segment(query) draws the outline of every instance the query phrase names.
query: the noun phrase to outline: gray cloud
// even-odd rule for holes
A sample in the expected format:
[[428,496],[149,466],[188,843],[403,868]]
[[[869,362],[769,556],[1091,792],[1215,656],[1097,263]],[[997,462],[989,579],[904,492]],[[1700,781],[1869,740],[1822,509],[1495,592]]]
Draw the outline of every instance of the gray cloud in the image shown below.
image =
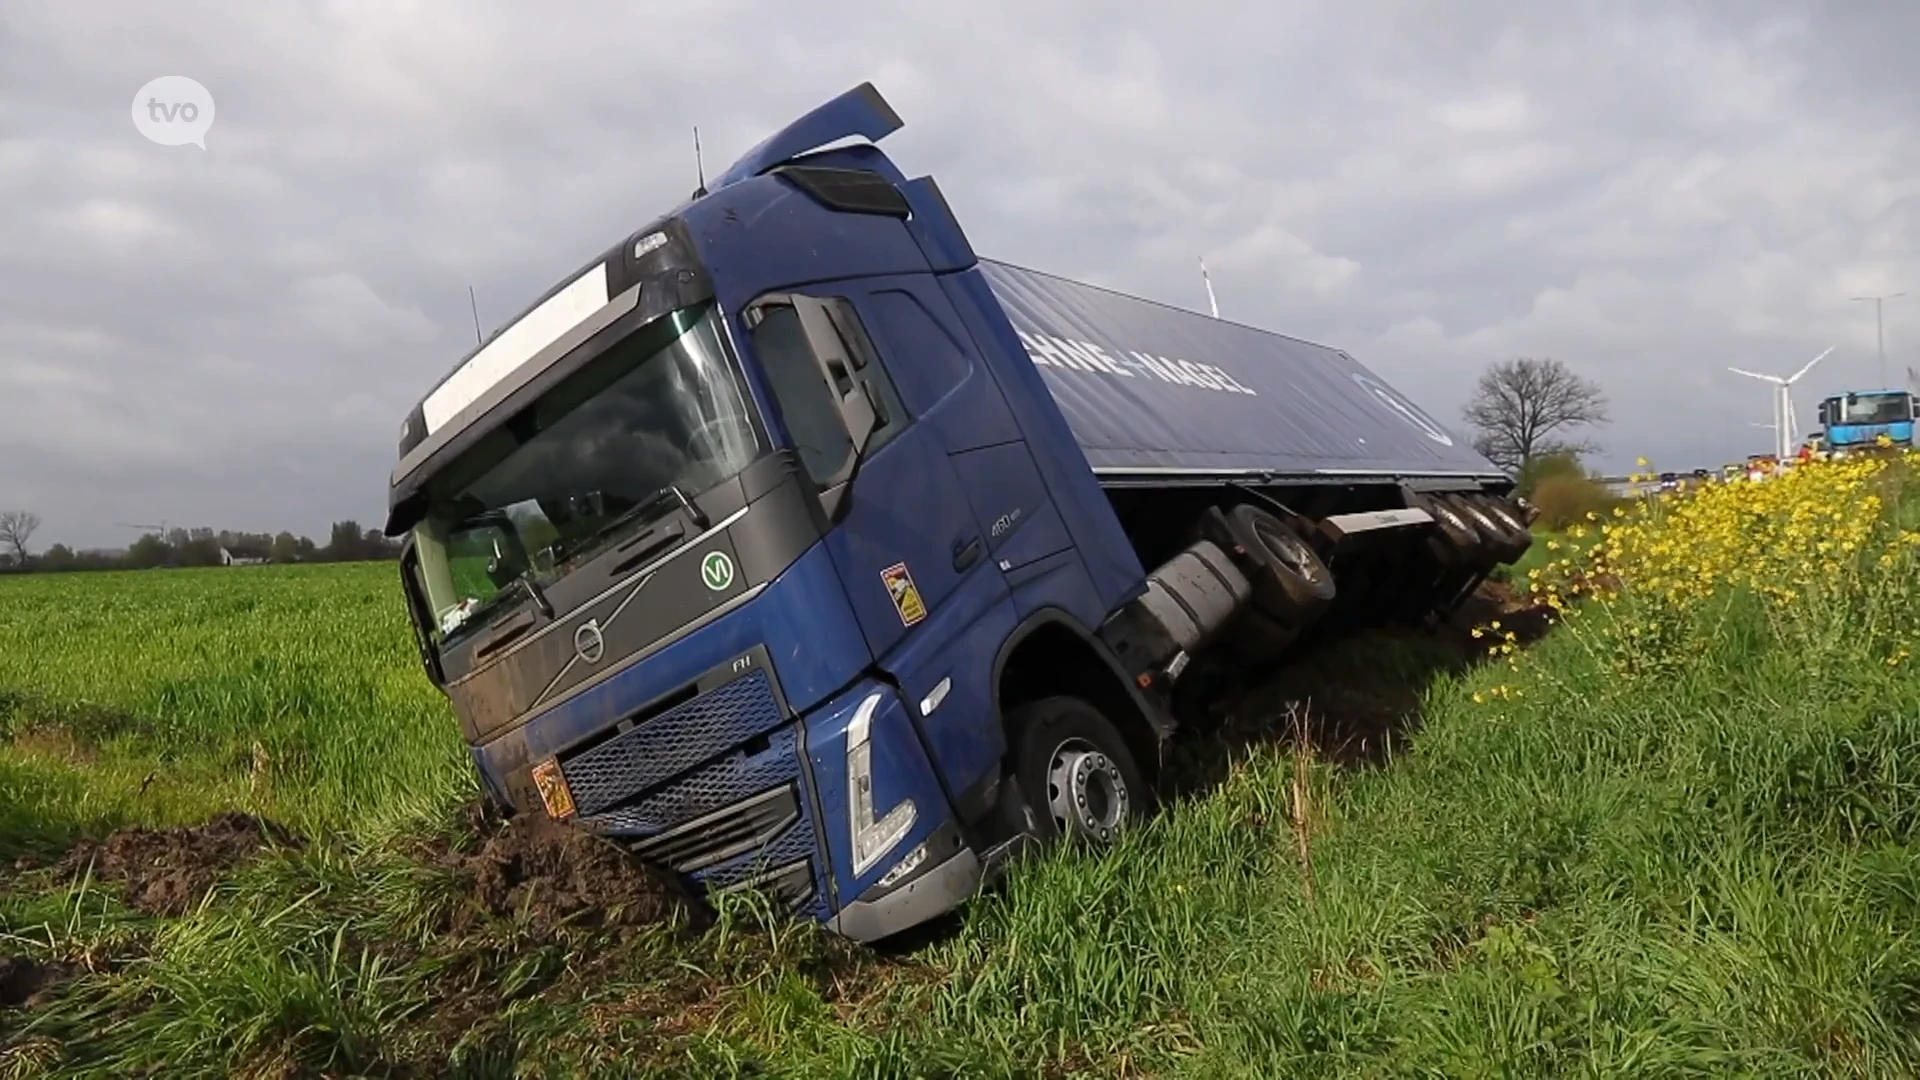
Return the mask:
[[[1920,35],[1920,7],[1739,2],[1536,5],[1350,3],[1248,14],[1200,6],[977,3],[965,17],[870,3],[655,5],[365,2],[302,5],[18,5],[0,20],[0,471],[0,504],[32,506],[47,520],[42,539],[89,545],[128,540],[116,523],[166,520],[321,533],[334,517],[378,518],[399,418],[471,342],[467,284],[492,320],[517,310],[592,252],[685,197],[695,183],[688,126],[700,124],[710,174],[799,110],[871,78],[909,122],[887,145],[910,172],[934,172],[983,252],[1173,303],[1204,307],[1195,256],[1205,254],[1227,316],[1347,348],[1438,414],[1453,417],[1483,364],[1512,354],[1556,355],[1605,384],[1615,404],[1606,464],[1711,465],[1762,448],[1766,388],[1724,373],[1727,364],[1788,371],[1830,344],[1839,346],[1799,397],[1804,417],[1820,391],[1876,381],[1872,312],[1848,296],[1912,287],[1885,310],[1892,371],[1920,361],[1920,78],[1897,50]],[[205,151],[145,143],[128,122],[133,91],[158,74],[191,74],[220,105]]]

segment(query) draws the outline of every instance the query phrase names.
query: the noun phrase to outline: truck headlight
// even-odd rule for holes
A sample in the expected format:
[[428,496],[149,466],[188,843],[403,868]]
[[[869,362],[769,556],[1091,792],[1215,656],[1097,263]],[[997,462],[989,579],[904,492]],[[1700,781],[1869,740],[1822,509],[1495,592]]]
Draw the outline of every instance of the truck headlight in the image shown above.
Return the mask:
[[876,820],[874,813],[870,733],[872,719],[883,699],[883,694],[874,693],[862,701],[847,728],[847,756],[852,873],[856,877],[866,872],[889,850],[901,841],[912,828],[917,817],[917,809],[911,799],[904,799]]

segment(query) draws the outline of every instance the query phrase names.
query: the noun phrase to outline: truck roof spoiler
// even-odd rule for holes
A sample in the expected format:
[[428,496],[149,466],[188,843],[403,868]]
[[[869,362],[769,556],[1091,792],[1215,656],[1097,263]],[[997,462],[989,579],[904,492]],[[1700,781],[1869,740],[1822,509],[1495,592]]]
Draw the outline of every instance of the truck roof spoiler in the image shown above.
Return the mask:
[[904,126],[902,119],[870,81],[864,83],[831,99],[793,121],[748,151],[722,174],[707,190],[714,191],[765,173],[797,157],[842,139],[859,136],[875,143]]

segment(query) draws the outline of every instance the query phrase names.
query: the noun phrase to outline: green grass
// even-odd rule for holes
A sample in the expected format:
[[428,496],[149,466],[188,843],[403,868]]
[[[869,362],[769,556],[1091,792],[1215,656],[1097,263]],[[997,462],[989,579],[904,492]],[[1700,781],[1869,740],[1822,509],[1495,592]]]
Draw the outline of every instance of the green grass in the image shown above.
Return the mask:
[[[0,581],[0,690],[10,742],[0,741],[0,852],[46,852],[129,821],[188,822],[222,807],[256,808],[295,824],[315,842],[247,865],[200,910],[171,921],[133,915],[96,886],[63,887],[34,874],[0,890],[0,947],[99,966],[40,1009],[0,1017],[0,1072],[124,1075],[155,1067],[169,1075],[391,1074],[401,1065],[473,1075],[906,1076],[1905,1076],[1920,1070],[1920,679],[1887,664],[1869,626],[1910,625],[1920,581],[1833,609],[1816,627],[1787,622],[1741,594],[1680,614],[1592,606],[1523,654],[1424,685],[1413,743],[1381,767],[1303,766],[1310,884],[1293,823],[1296,755],[1273,746],[1239,760],[1206,795],[1180,801],[1103,857],[1063,851],[1020,869],[1003,891],[972,906],[954,930],[908,956],[876,956],[744,910],[698,938],[453,919],[463,898],[413,847],[449,832],[471,788],[453,721],[419,673],[387,566],[87,576]],[[1415,683],[1430,645],[1374,639],[1365,667]],[[272,763],[255,783],[254,743]]]
[[377,831],[456,801],[472,788],[452,712],[419,670],[391,564],[336,565],[27,576],[0,580],[0,739],[12,738],[15,749],[0,748],[0,860],[62,848],[70,838],[133,822],[167,824],[201,820],[218,809],[240,807],[274,816],[307,831]]

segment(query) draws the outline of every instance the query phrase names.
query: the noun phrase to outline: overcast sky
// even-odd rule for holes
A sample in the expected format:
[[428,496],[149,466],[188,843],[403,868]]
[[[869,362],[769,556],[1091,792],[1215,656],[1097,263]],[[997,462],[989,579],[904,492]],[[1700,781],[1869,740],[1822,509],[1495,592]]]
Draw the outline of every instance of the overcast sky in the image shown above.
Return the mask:
[[[1603,384],[1614,405],[1602,465],[1712,466],[1766,448],[1767,388],[1726,373],[1728,363],[1785,373],[1834,344],[1797,399],[1804,428],[1821,393],[1878,382],[1872,307],[1849,296],[1910,289],[1884,309],[1890,371],[1920,364],[1920,120],[1920,5],[1909,2],[1508,3],[1168,4],[1126,0],[918,5],[687,3],[45,3],[8,4],[0,28],[0,508],[29,507],[45,520],[35,546],[125,544],[124,521],[324,533],[334,518],[379,522],[400,418],[472,342],[466,287],[475,285],[484,322],[514,312],[583,260],[682,199],[695,183],[689,126],[700,125],[710,176],[785,120],[840,90],[872,79],[908,123],[886,146],[910,173],[933,172],[982,253],[1204,311],[1195,256],[1205,254],[1226,316],[1345,348],[1451,424],[1485,364],[1514,355],[1554,355]],[[129,105],[144,82],[172,73],[204,82],[218,106],[205,148],[150,144],[134,130]]]

